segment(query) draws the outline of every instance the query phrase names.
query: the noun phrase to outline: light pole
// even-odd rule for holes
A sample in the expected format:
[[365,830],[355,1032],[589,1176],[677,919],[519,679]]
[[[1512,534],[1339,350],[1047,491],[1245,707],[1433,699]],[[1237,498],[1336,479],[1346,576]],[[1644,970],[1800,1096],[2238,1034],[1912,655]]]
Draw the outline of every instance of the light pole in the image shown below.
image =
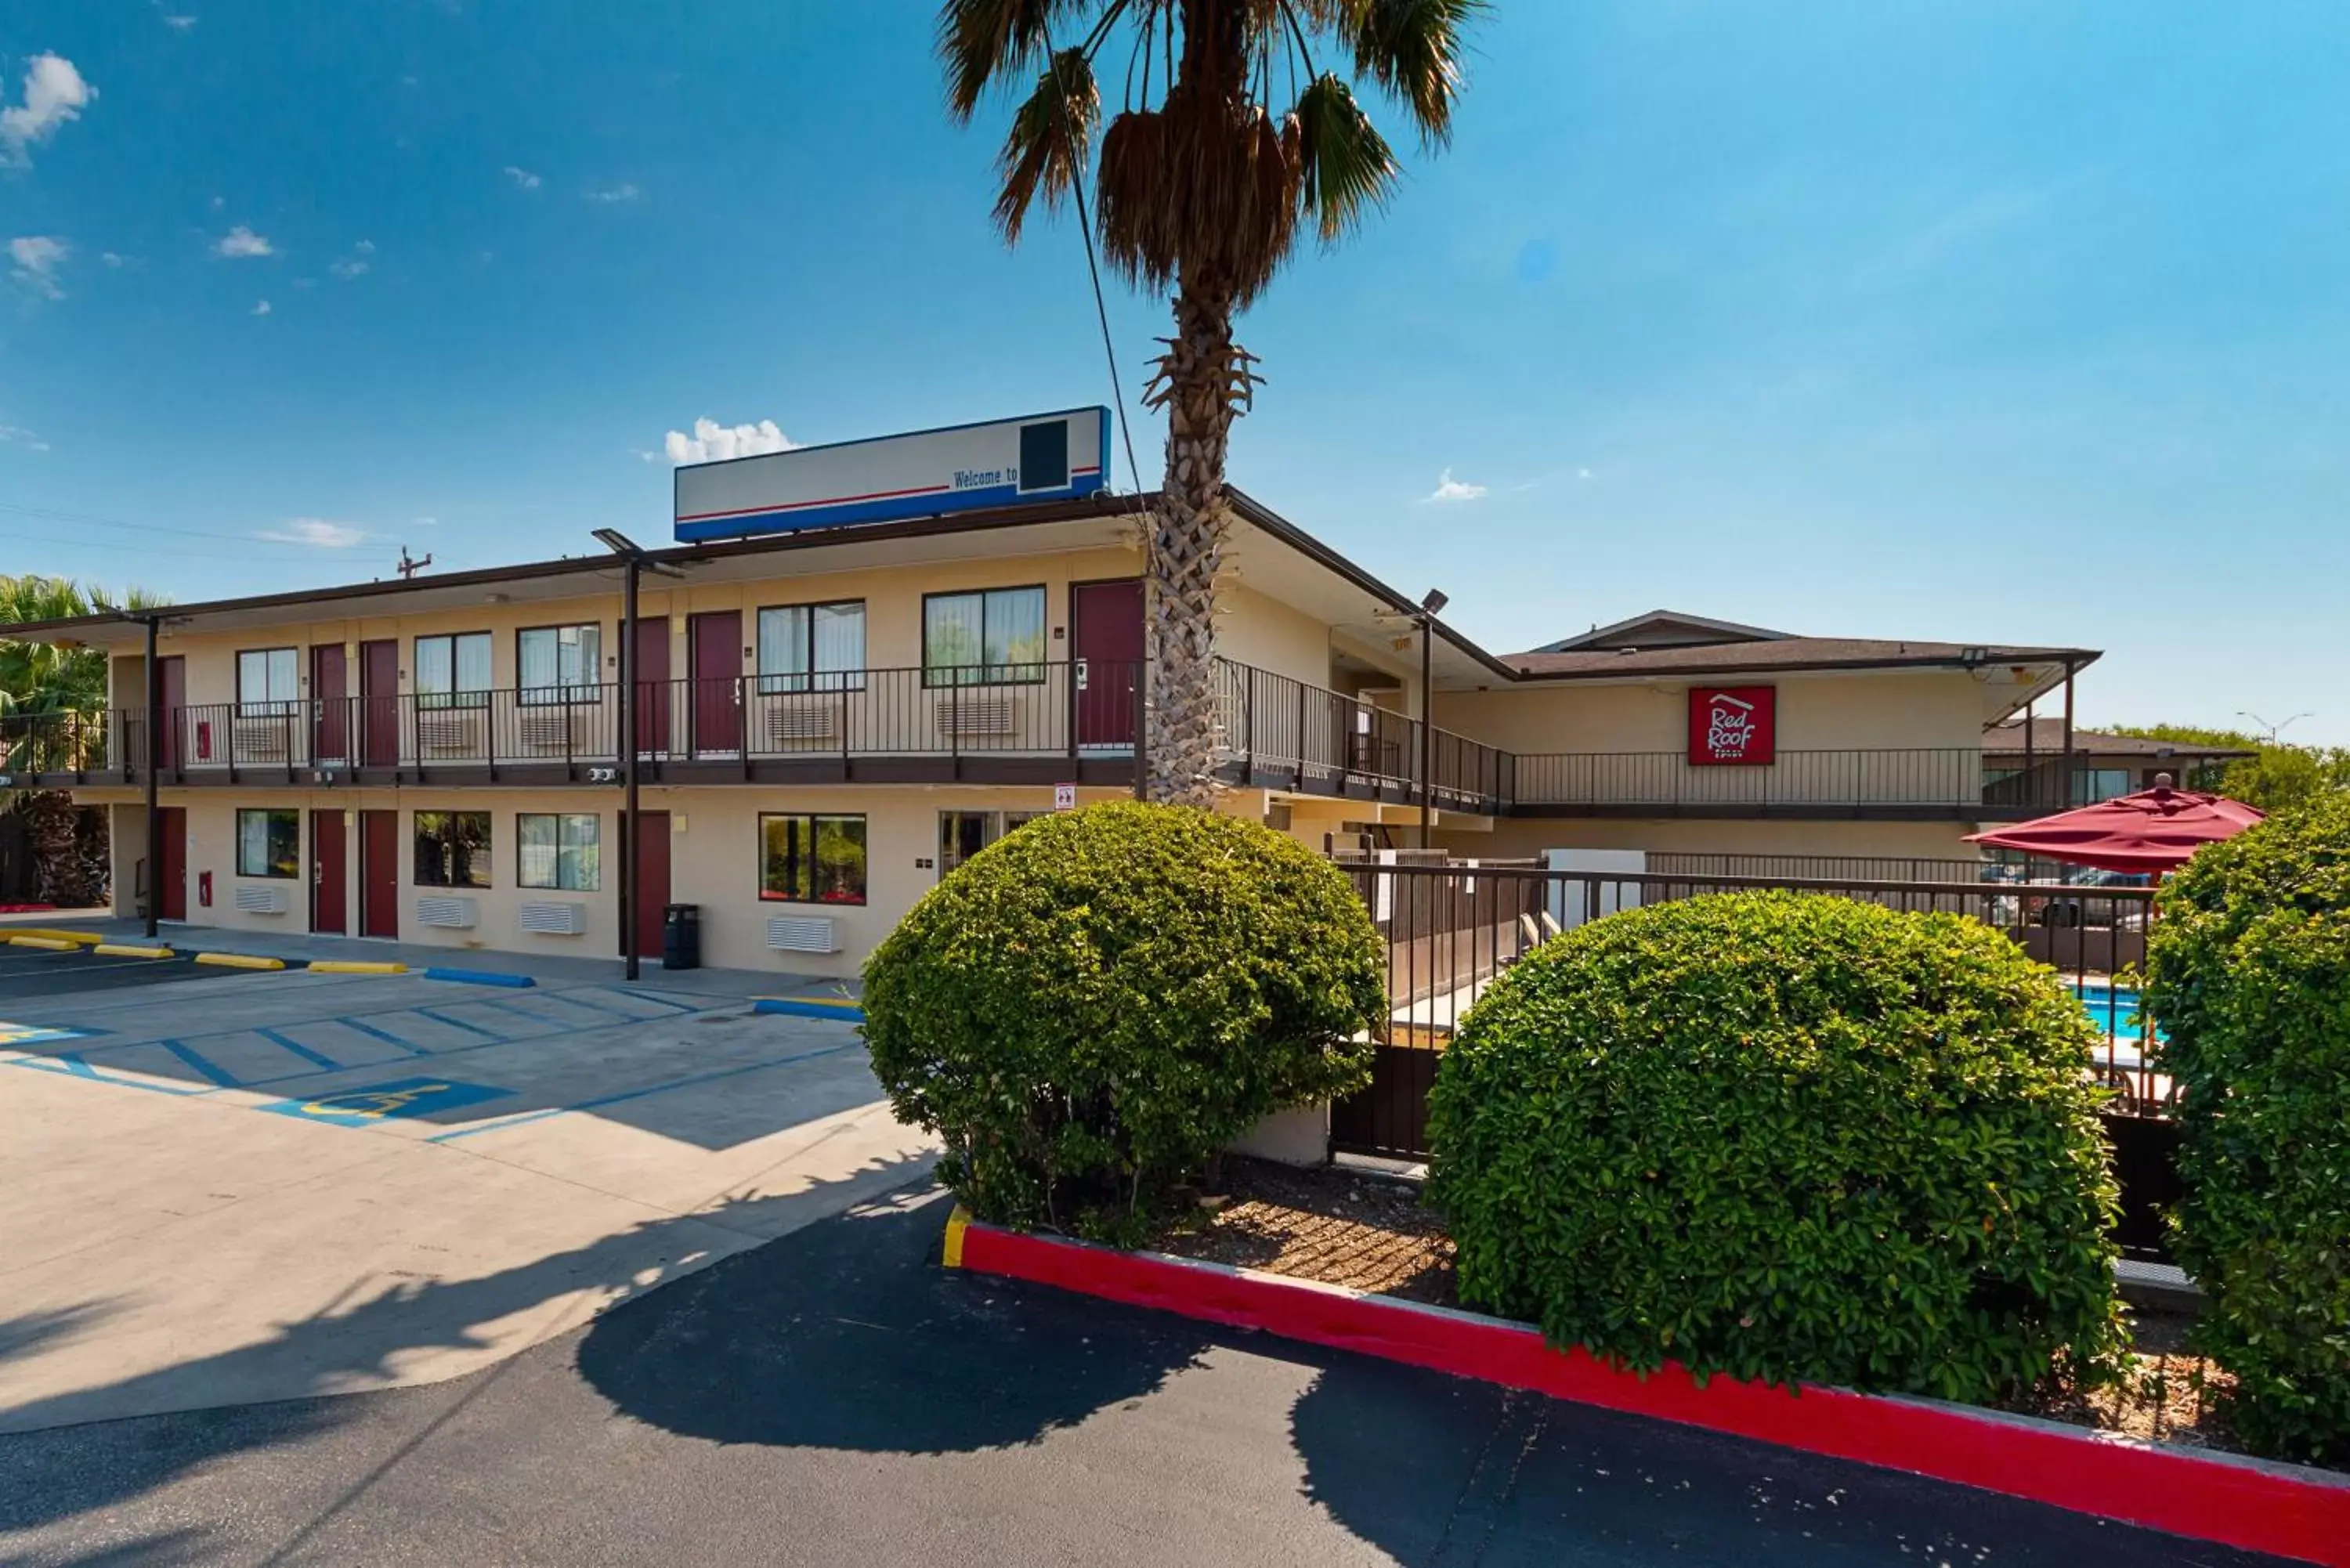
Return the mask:
[[2238,711],[2238,715],[2251,720],[2264,731],[2266,742],[2272,746],[2278,744],[2278,736],[2282,731],[2299,720],[2314,716],[2312,712],[2305,711],[2291,715],[2280,722],[2272,723],[2257,714],[2247,711]]
[[1449,602],[1449,597],[1440,590],[1431,589],[1422,597],[1416,618],[1419,628],[1421,650],[1419,780],[1421,801],[1419,845],[1423,851],[1432,846],[1432,645],[1434,618]]

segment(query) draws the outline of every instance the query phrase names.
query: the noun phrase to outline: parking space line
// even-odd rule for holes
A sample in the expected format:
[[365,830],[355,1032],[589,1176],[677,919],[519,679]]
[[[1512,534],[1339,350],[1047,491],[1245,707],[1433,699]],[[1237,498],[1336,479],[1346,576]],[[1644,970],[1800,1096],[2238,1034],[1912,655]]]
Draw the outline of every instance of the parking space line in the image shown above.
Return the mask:
[[767,1069],[820,1058],[860,1047],[854,1041],[606,1096],[481,1124],[434,1136],[424,1141],[442,1144],[483,1133],[508,1129],[580,1111],[591,1110]]
[[603,988],[617,993],[660,1005],[669,1006],[684,1012],[691,1012],[708,1010],[690,1003],[680,1002],[671,998],[617,985],[610,985]]
[[5,1064],[83,1078],[107,1085],[132,1087],[180,1097],[197,1097],[216,1092],[210,1089],[183,1088],[136,1078],[109,1076],[99,1073],[91,1064],[70,1054],[61,1054],[56,1057],[21,1058]]
[[[647,1022],[647,1016],[636,1013],[581,996],[576,992],[549,991],[545,993],[548,998],[567,1002],[573,1004],[613,1018],[632,1022]],[[489,1004],[502,1006],[514,1011],[522,1011],[516,1003],[493,1002]]]
[[394,1045],[419,1056],[427,1056],[436,1054],[381,1028],[372,1025],[358,1018],[339,1017],[331,1021],[367,1035]]
[[156,1043],[219,1087],[241,1087],[243,1082],[176,1039],[166,1039]]
[[407,1010],[421,1016],[477,1035],[485,1040],[496,1043],[505,1043],[506,1037],[484,1028],[451,1017],[433,1010],[419,1007]]
[[256,1027],[254,1032],[274,1044],[313,1064],[322,1070],[339,1071],[343,1064],[322,1054],[296,1041],[276,1029],[265,1027]]

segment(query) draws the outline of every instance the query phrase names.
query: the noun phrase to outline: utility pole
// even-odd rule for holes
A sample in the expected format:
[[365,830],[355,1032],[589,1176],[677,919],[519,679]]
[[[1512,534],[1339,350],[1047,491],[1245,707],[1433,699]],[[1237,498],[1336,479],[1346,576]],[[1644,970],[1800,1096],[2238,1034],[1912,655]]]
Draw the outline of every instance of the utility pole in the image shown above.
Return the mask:
[[411,579],[416,573],[432,565],[433,557],[430,553],[421,559],[411,559],[406,547],[403,544],[400,547],[400,556],[396,568],[404,580]]

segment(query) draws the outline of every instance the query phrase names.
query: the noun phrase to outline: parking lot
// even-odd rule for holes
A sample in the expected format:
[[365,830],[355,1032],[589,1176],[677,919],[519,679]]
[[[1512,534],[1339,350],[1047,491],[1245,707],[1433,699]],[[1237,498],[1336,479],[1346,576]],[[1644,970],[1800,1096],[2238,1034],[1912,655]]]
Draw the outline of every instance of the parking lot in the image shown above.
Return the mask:
[[527,988],[460,983],[421,976],[227,970],[192,962],[0,947],[0,1123],[9,1171],[0,1191],[0,1429],[434,1380],[472,1369],[584,1320],[607,1303],[925,1174],[930,1151],[889,1116],[848,1023],[753,1013],[752,993],[778,990],[776,977],[704,972],[624,983],[602,965],[544,965]]

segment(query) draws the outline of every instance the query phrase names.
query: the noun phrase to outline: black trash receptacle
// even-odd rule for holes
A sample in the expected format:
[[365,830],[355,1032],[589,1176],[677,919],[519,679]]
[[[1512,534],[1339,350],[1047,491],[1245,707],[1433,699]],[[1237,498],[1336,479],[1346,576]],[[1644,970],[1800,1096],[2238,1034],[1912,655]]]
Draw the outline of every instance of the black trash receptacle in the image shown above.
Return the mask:
[[663,968],[672,970],[700,968],[701,959],[699,906],[694,904],[669,904],[664,909]]

